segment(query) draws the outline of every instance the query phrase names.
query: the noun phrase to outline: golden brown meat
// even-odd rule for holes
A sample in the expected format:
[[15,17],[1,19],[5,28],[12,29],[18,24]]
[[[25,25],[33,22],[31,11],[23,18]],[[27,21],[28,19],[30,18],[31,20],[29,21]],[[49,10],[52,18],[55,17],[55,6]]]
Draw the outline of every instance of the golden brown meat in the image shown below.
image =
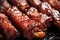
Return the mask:
[[5,15],[0,13],[0,27],[2,30],[2,31],[5,35],[7,39],[8,40],[14,40],[14,38],[19,36],[20,34],[18,31],[11,23],[8,19],[6,15],[5,17]]

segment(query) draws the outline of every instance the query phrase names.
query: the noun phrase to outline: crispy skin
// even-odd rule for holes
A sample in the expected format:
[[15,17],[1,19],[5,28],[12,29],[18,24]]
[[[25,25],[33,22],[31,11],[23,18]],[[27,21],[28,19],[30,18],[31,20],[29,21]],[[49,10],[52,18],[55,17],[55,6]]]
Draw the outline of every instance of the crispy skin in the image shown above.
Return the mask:
[[18,31],[11,23],[8,19],[6,15],[5,17],[5,15],[0,13],[0,27],[5,35],[7,39],[8,40],[14,40],[14,38],[19,36],[20,34]]
[[11,18],[14,22],[15,23],[17,24],[19,29],[22,30],[24,36],[30,39],[31,38],[35,37],[34,36],[32,33],[32,30],[33,32],[35,28],[39,28],[37,29],[41,31],[36,31],[38,32],[43,31],[43,25],[42,24],[30,19],[29,17],[21,12],[15,7],[10,7],[7,12],[7,13]]

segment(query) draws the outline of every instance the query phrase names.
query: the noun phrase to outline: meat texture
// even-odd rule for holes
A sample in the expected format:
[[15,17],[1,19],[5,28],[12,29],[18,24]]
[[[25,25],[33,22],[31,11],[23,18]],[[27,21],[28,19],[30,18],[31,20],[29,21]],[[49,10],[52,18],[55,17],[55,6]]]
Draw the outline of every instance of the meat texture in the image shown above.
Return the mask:
[[60,11],[60,0],[43,0],[43,2],[47,2],[54,8]]
[[5,35],[7,39],[8,40],[14,40],[14,38],[19,36],[20,34],[18,31],[11,23],[8,19],[7,16],[3,15],[5,14],[0,13],[0,27],[2,31]]
[[[4,14],[8,15],[11,19],[12,21],[13,19],[13,22],[17,25],[18,25],[17,29],[18,27],[22,32],[24,36],[29,38],[30,40],[30,36],[32,39],[34,35],[34,37],[39,37],[40,38],[45,36],[45,32],[43,32],[44,28],[43,30],[43,25],[40,23],[35,22],[37,21],[32,20],[26,15],[21,12],[14,6],[13,6],[9,8],[7,7],[4,9],[8,8],[7,11],[6,10]],[[36,32],[31,30],[35,30],[37,26],[38,30],[36,33],[34,33]],[[7,1],[7,3],[8,3],[8,2]],[[2,4],[2,6],[3,6],[3,5]],[[4,6],[5,6],[5,5],[4,4]],[[41,36],[41,34],[42,34],[42,35]],[[32,35],[33,35],[33,36],[32,37]]]
[[[24,12],[24,11],[27,11],[30,7],[27,2],[26,0],[10,0],[13,4],[17,6],[20,10]],[[27,10],[25,10],[25,9],[26,9]]]
[[43,13],[39,13],[37,9],[33,7],[32,7],[27,11],[27,15],[32,19],[38,22],[42,23],[42,26],[43,24],[45,28],[49,28],[47,27],[50,26],[50,22],[52,21],[52,17],[49,16]]
[[7,11],[7,10],[11,5],[6,1],[8,0],[0,0],[0,12],[2,12],[2,13]]
[[41,1],[39,0],[27,0],[30,4],[31,5],[38,9],[40,12],[40,7]]
[[[40,35],[40,36],[38,35],[38,37],[44,37],[45,36],[45,33],[43,32],[43,25],[42,24],[30,19],[29,17],[21,12],[16,7],[10,7],[8,10],[7,13],[11,17],[11,19],[13,19],[14,21],[19,26],[18,28],[22,30],[23,34],[25,37],[28,37],[30,39],[30,38],[33,38],[34,36],[37,37],[37,35],[36,34],[38,34],[38,32],[39,32],[39,34],[43,34],[43,36]],[[36,33],[35,32],[36,30],[35,29],[37,29],[38,30]],[[41,31],[42,33],[40,33]],[[39,31],[39,30],[41,30]]]
[[[25,14],[28,15],[30,17],[30,19],[32,19],[38,22],[38,21],[42,23],[42,25],[44,25],[46,27],[46,24],[44,23],[45,21],[49,19],[50,20],[49,18],[51,18],[51,17],[49,17],[46,15],[48,19],[45,20],[40,16],[43,15],[43,13],[39,13],[38,10],[36,8],[30,6],[30,7]],[[33,6],[41,6],[39,5],[40,4],[40,0],[38,0],[36,1],[36,0],[27,0],[27,1],[30,1],[32,3],[31,5],[33,5]],[[20,5],[22,5],[21,3],[22,2],[24,4],[24,2],[23,1],[26,1],[26,0],[21,1],[21,2],[19,1]],[[27,7],[25,7],[24,5],[22,6],[25,7],[23,11],[27,9]],[[44,20],[44,22],[41,21],[41,20]],[[18,3],[16,3],[16,5],[18,5]],[[27,4],[27,2],[26,3],[28,6],[29,4]],[[19,9],[22,10],[22,9]],[[36,15],[38,15],[36,16]],[[11,1],[11,0],[10,0]],[[13,1],[14,2],[14,1]],[[14,4],[15,5],[15,4]],[[21,7],[20,7],[21,8]],[[38,7],[37,8],[38,8]],[[26,8],[26,9],[25,8]],[[47,22],[46,22],[47,23]],[[48,24],[47,25],[48,25]]]

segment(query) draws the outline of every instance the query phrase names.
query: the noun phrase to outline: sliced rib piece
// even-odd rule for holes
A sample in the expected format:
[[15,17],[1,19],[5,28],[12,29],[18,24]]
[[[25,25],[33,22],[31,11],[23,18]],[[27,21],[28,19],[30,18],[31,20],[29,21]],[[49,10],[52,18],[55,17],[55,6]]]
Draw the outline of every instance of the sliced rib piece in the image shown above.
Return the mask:
[[0,27],[5,35],[7,39],[8,40],[14,40],[14,38],[19,36],[20,34],[18,31],[11,23],[8,19],[6,15],[5,17],[5,15],[0,13]]

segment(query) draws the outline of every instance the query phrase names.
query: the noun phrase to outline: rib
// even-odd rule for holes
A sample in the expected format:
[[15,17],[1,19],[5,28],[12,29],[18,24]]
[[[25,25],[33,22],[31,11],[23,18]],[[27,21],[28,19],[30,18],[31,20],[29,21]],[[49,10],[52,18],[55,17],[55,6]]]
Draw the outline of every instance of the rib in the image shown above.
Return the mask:
[[4,14],[11,5],[6,1],[8,0],[0,0],[0,12],[3,13],[4,11]]
[[[55,11],[55,9],[51,7],[51,5],[47,2],[41,2],[41,0],[39,6],[38,4],[39,7],[38,8],[36,7],[38,5],[35,3],[38,3],[32,0],[32,2],[29,0],[28,0],[30,4],[35,5],[36,5],[35,7],[41,12],[46,14],[50,16],[52,16],[53,15],[52,10],[54,9]],[[31,3],[34,2],[33,4]],[[49,0],[45,0],[47,1]]]
[[[24,11],[27,11],[30,7],[27,2],[26,0],[10,0],[13,4],[17,6],[20,10],[24,12]],[[27,10],[25,10],[25,9],[26,9]]]
[[38,9],[38,11],[40,11],[40,7],[41,1],[39,0],[27,0],[32,6]]
[[[49,16],[51,16],[52,15],[51,10],[53,9],[49,3],[47,2],[42,2],[39,0],[37,1],[39,2],[35,2],[38,0],[31,0],[33,1],[28,0],[31,5],[38,9],[40,13],[41,12],[47,14]],[[39,3],[38,5],[36,4]],[[34,5],[35,5],[36,6],[34,6]]]
[[[12,7],[8,8],[8,10],[7,11],[5,11],[6,13],[5,14],[8,15],[11,18],[11,20],[13,20],[14,23],[19,26],[18,27],[22,32],[24,36],[25,36],[30,39],[30,37],[32,38],[34,36],[37,37],[38,34],[38,37],[44,37],[45,36],[45,32],[43,32],[44,29],[43,29],[43,25],[40,23],[35,22],[34,20],[29,19],[29,17],[22,13],[15,6],[12,6]],[[38,32],[37,32],[36,33],[34,32],[33,34],[32,31],[28,31],[33,29],[34,30],[37,27],[38,28]],[[41,30],[41,32],[39,30]],[[31,36],[32,34],[33,36]],[[35,26],[37,26],[35,27]],[[8,2],[7,2],[8,3]],[[3,5],[2,6],[3,6]],[[33,35],[34,34],[34,35]],[[42,34],[42,35],[41,35]]]
[[60,1],[58,0],[43,0],[43,2],[47,2],[54,8],[60,11],[60,3],[59,5]]
[[0,26],[2,27],[0,27],[2,30],[2,31],[5,35],[7,39],[8,40],[14,40],[14,38],[18,37],[20,34],[18,31],[11,23],[8,19],[7,16],[3,15],[5,14],[0,13]]
[[[25,36],[30,39],[30,38],[33,38],[34,35],[35,35],[35,37],[37,37],[37,35],[35,35],[35,34],[37,34],[38,32],[40,32],[39,30],[41,30],[43,32],[43,36],[42,37],[44,37],[45,36],[45,33],[43,32],[43,25],[41,23],[38,23],[36,21],[32,20],[28,16],[19,11],[16,7],[10,7],[8,10],[7,13],[11,17],[11,19],[13,19],[13,21],[19,26],[18,28],[22,30],[24,36]],[[35,29],[38,28],[38,31],[36,33],[34,32],[34,33],[32,33]],[[41,37],[41,36],[38,36],[38,37]],[[38,33],[41,34],[41,33]],[[34,34],[34,35],[33,35]]]
[[[54,24],[58,26],[58,29],[60,27],[60,21],[58,20],[60,18],[58,17],[60,15],[59,11],[55,10],[54,7],[52,8],[51,5],[48,2],[45,2],[48,1],[48,0],[45,1],[43,0],[44,2],[35,2],[35,0],[32,0],[30,1],[30,0],[26,0],[29,1],[29,3],[35,7],[43,13],[47,14],[48,16],[51,16],[53,21],[54,21]],[[36,4],[36,3],[40,3],[39,5]],[[31,13],[29,14],[31,16]],[[36,7],[36,6],[38,6]],[[36,0],[37,1],[37,0]],[[38,0],[39,1],[39,0]],[[51,0],[50,1],[51,1]],[[52,0],[53,1],[53,0]],[[38,7],[39,6],[39,7]],[[38,8],[37,7],[38,7]],[[33,16],[34,17],[34,16]],[[55,17],[56,16],[56,17]]]
[[[30,8],[28,9],[28,11],[27,10],[25,14],[28,15],[30,17],[30,19],[33,19],[33,20],[40,21],[42,23],[42,25],[47,25],[44,22],[43,23],[40,20],[42,19],[40,14],[43,14],[41,13],[39,14],[38,11],[36,11],[37,9],[34,8],[35,8],[30,6]],[[37,0],[37,3],[36,0],[27,0],[27,1],[30,1],[32,3],[33,6],[39,6],[40,2],[39,0]],[[28,6],[29,4],[27,4],[27,2],[23,2],[23,1],[26,1],[26,0],[21,1],[21,2],[19,1],[20,5],[22,5],[21,2],[23,3],[26,3]],[[12,3],[14,3],[15,2],[17,6],[19,4],[14,1]],[[23,7],[28,8],[23,5]],[[31,15],[35,13],[36,15]],[[28,13],[32,13],[28,15]],[[23,11],[26,10],[25,8]],[[36,17],[36,15],[39,15]],[[12,1],[12,0],[9,1]],[[45,20],[46,21],[47,19]],[[22,10],[20,9],[20,10]],[[34,11],[34,10],[36,10]],[[14,4],[15,5],[15,4]],[[21,8],[21,7],[20,7]],[[30,11],[31,11],[31,12]],[[34,12],[34,13],[33,13]],[[36,12],[36,13],[35,12]],[[48,19],[49,19],[49,18]]]
[[[43,13],[39,13],[37,9],[33,7],[32,7],[27,11],[27,15],[31,18],[29,19],[32,19],[38,22],[43,23],[41,24],[45,26],[44,27],[48,28],[48,25],[50,25],[51,20],[52,22],[52,17],[49,16]],[[45,19],[45,17],[46,17],[46,18]],[[48,23],[49,24],[47,24],[47,23]]]
[[60,28],[60,15],[59,11],[53,9],[52,11],[53,15],[53,19],[54,23],[58,28],[59,30]]

